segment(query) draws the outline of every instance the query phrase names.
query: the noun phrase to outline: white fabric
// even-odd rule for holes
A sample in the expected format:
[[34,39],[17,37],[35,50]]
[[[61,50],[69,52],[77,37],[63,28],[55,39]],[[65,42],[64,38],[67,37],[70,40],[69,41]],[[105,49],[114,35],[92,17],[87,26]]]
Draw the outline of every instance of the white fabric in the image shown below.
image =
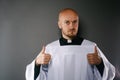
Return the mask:
[[[96,45],[96,44],[87,40],[84,40],[81,45],[70,45],[60,46],[59,42],[58,40],[50,44],[46,47],[46,52],[51,54],[52,58],[49,65],[48,69],[48,73],[46,75],[46,72],[44,70],[45,67],[43,66],[41,67],[39,76],[38,76],[36,80],[113,80],[113,79],[115,75],[115,69],[108,61],[104,55],[100,50],[98,47],[97,47],[99,54],[103,60],[104,66],[105,66],[104,69],[103,76],[102,78],[99,72],[96,67],[97,66],[93,66],[89,65],[88,61],[87,60],[87,55],[88,53],[92,53],[94,52],[94,48]],[[34,60],[32,63],[27,66],[26,71],[26,80],[34,80],[34,64],[35,66]]]

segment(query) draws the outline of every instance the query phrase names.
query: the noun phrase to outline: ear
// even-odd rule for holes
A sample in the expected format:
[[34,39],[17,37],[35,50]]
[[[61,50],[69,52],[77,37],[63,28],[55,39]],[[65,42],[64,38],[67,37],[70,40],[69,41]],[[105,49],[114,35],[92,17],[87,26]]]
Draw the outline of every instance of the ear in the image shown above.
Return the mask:
[[60,30],[61,28],[61,23],[62,22],[58,21],[58,26]]

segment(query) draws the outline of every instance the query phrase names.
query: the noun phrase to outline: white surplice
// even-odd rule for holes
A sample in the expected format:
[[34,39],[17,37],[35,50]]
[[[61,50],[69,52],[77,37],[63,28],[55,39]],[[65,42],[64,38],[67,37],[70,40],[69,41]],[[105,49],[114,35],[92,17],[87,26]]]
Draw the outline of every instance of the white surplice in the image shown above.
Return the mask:
[[[40,69],[40,73],[37,78],[36,80],[113,80],[113,79],[115,76],[115,69],[114,67],[107,59],[98,47],[97,48],[99,55],[102,58],[104,66],[103,76],[101,78],[101,76],[98,70],[95,65],[90,65],[88,62],[87,58],[87,54],[95,52],[94,51],[94,47],[97,46],[96,44],[92,42],[87,40],[83,40],[82,44],[80,45],[70,45],[60,46],[59,40],[58,40],[51,43],[46,46],[46,53],[49,53],[52,57],[50,63],[49,63],[47,68],[42,65]],[[34,73],[35,61],[34,61],[26,67],[26,80],[34,80]],[[48,70],[48,72],[44,71],[47,70]]]

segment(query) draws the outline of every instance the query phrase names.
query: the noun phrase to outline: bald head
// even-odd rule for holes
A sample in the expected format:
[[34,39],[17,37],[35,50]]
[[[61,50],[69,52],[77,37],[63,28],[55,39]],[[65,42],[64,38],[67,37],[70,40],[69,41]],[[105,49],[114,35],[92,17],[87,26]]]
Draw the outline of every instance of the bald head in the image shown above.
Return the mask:
[[58,20],[59,20],[62,15],[67,14],[72,14],[73,16],[73,14],[78,17],[78,14],[74,9],[70,8],[66,8],[61,10],[60,9]]

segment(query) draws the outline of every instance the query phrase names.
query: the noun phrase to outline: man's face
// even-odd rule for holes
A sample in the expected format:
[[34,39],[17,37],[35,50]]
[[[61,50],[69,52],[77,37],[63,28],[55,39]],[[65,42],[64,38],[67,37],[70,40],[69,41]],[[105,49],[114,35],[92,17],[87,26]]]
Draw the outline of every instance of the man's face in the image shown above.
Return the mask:
[[63,37],[67,39],[71,39],[77,35],[78,29],[78,25],[79,21],[77,13],[76,15],[73,11],[66,11],[62,13],[61,13],[59,17],[59,20],[58,25],[61,30],[62,34]]

